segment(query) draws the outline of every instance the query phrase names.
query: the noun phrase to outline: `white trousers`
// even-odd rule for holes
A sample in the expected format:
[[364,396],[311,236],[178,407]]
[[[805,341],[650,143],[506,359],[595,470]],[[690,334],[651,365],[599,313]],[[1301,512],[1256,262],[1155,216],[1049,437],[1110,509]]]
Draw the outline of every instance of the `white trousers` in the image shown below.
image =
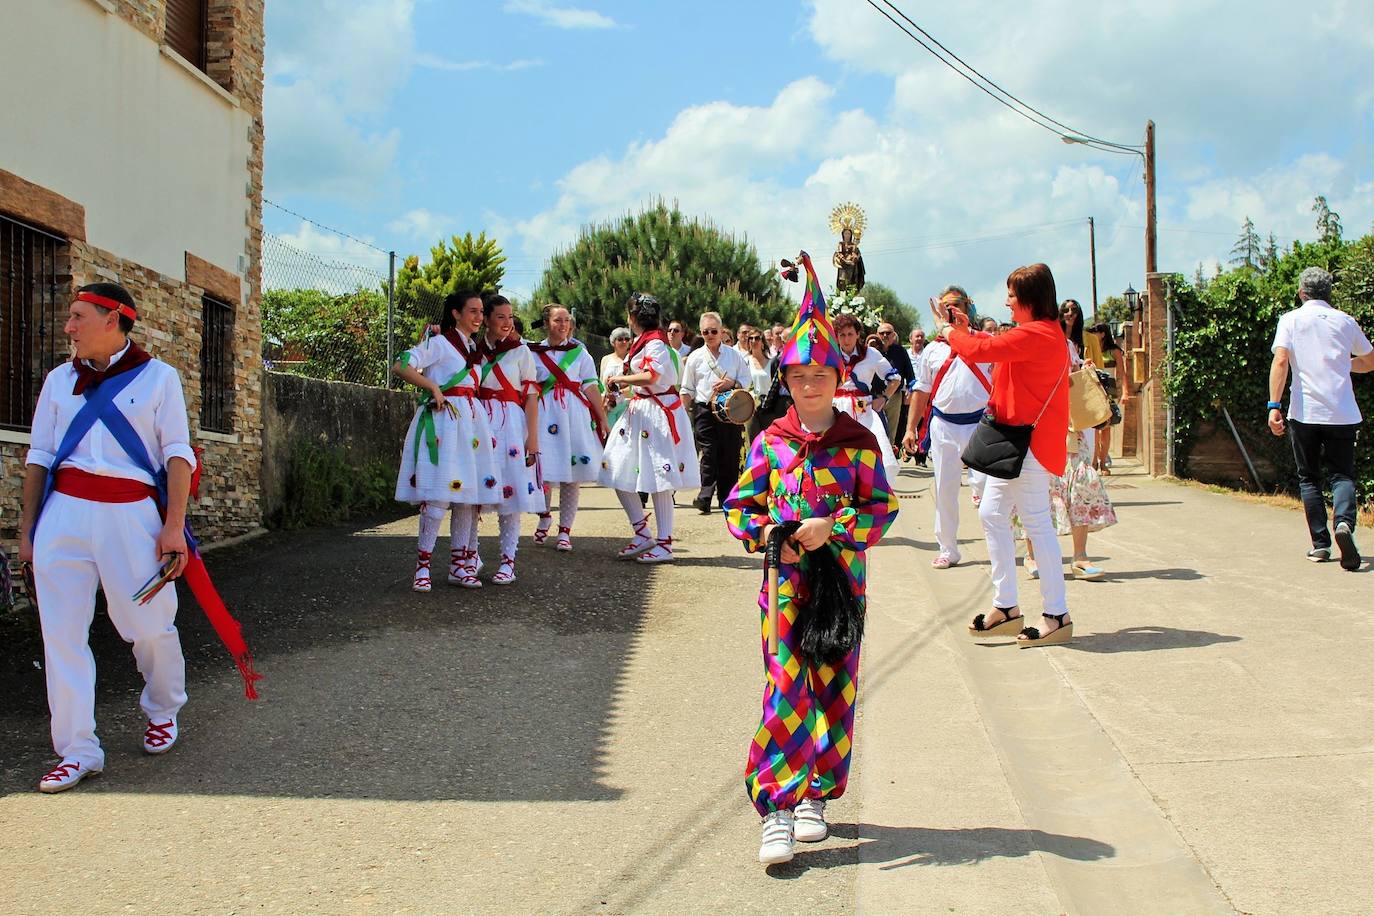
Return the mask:
[[97,503],[54,492],[43,513],[34,544],[34,572],[45,653],[46,680],[55,753],[91,769],[103,769],[104,754],[95,733],[95,660],[88,642],[97,585],[103,586],[110,618],[124,640],[132,644],[136,664],[146,683],[139,703],[147,718],[160,723],[176,716],[186,702],[185,665],[175,621],[177,606],[176,590],[170,584],[145,606],[138,606],[131,598],[160,567],[155,543],[163,525],[152,499],[122,504]]
[[961,456],[976,428],[976,424],[960,425],[951,423],[933,414],[930,421],[930,445],[928,455],[933,467],[933,482],[935,502],[935,536],[941,552],[957,560],[961,556],[958,548],[959,502],[963,464]]
[[1010,481],[988,476],[980,508],[980,519],[984,528],[991,565],[995,607],[1010,608],[1018,605],[1015,545],[1011,525],[1011,515],[1016,514],[1032,545],[1039,570],[1039,581],[1044,613],[1058,615],[1067,613],[1061,549],[1051,513],[1050,492],[1052,477],[1035,458],[1033,454],[1028,454],[1019,477]]

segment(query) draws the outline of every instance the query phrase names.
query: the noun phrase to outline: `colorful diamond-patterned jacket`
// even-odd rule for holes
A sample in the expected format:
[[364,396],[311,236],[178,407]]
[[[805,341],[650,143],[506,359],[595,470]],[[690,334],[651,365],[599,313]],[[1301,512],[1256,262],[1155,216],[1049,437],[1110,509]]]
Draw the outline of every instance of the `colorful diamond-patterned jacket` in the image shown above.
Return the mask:
[[[833,518],[831,542],[855,589],[855,594],[862,598],[866,588],[865,556],[867,549],[877,544],[898,513],[898,500],[888,485],[877,443],[865,429],[862,433],[872,447],[825,446],[826,437],[808,434],[805,438],[781,435],[778,430],[785,425],[781,420],[764,431],[755,441],[739,480],[726,503],[728,529],[752,553],[764,550],[763,532],[766,525],[822,517]],[[779,575],[787,581],[786,593],[800,598],[802,579],[800,565],[783,563]],[[851,417],[837,412],[836,423],[857,424]],[[760,599],[761,608],[768,606],[766,581]],[[853,442],[860,433],[852,433],[844,442]]]

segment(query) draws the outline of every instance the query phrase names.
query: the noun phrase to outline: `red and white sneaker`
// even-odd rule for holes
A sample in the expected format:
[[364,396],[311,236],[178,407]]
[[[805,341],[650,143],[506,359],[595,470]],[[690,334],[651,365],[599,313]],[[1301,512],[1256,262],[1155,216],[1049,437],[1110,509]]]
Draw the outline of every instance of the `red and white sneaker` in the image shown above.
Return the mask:
[[60,764],[40,779],[37,787],[40,792],[49,794],[61,792],[73,787],[86,778],[98,774],[102,770],[89,768],[76,761],[68,760],[63,760]]
[[169,752],[178,740],[178,728],[176,719],[172,718],[165,722],[159,723],[148,721],[143,738],[143,751],[152,756]]
[[552,522],[552,514],[538,514],[539,523],[533,534],[532,540],[535,545],[541,546],[546,545],[550,526]]
[[419,551],[412,586],[413,592],[428,593],[432,590],[431,569],[431,552]]
[[636,562],[647,564],[673,562],[674,558],[672,547],[672,537],[665,539],[658,539],[650,549],[635,558]]
[[498,571],[492,578],[493,584],[502,586],[511,584],[516,581],[515,566],[515,558],[503,554]]
[[561,552],[569,552],[573,550],[570,534],[570,528],[560,526],[555,549]]
[[650,516],[646,515],[641,521],[634,526],[634,538],[618,551],[616,559],[625,560],[631,560],[653,547],[655,542],[648,534]]

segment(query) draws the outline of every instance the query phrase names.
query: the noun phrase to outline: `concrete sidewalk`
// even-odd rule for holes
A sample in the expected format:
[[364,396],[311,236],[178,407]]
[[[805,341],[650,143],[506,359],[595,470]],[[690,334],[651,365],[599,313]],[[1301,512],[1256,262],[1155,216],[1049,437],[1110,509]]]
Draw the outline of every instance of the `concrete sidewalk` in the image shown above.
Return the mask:
[[964,520],[966,565],[946,572],[931,571],[929,476],[906,470],[898,483],[903,513],[872,559],[872,602],[860,682],[855,766],[849,794],[829,807],[835,835],[771,870],[757,865],[758,820],[743,793],[743,767],[762,692],[755,603],[761,566],[724,533],[722,519],[679,509],[679,562],[650,570],[610,558],[626,535],[624,517],[606,490],[586,490],[572,556],[522,546],[519,583],[507,589],[408,591],[415,521],[270,536],[214,556],[216,580],[244,621],[267,678],[263,702],[249,704],[197,610],[179,619],[193,674],[181,745],[164,759],[138,754],[137,672],[103,617],[95,628],[107,773],[72,792],[48,798],[32,790],[50,756],[36,634],[7,625],[0,685],[11,698],[0,719],[0,879],[8,912],[336,912],[763,913],[803,909],[831,913],[1362,913],[1374,910],[1374,884],[1363,853],[1370,823],[1374,639],[1361,626],[1374,578],[1305,562],[1302,515],[1135,475],[1112,478],[1122,524],[1089,542],[1112,575],[1106,582],[1068,584],[1078,634],[1071,646],[1039,650],[972,644],[963,628],[990,598],[984,547],[971,509]]

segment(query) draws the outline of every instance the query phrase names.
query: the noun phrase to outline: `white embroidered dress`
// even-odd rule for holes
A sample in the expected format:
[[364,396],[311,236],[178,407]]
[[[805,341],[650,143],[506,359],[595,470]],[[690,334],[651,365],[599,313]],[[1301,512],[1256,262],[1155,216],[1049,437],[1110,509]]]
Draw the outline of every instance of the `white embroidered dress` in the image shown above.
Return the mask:
[[851,361],[852,354],[841,353],[842,358],[850,362],[850,371],[844,383],[837,390],[833,406],[853,417],[873,433],[878,441],[887,478],[893,481],[897,479],[900,468],[881,413],[871,408],[874,396],[882,394],[891,380],[901,376],[874,347],[865,347],[863,357],[855,363]]
[[543,493],[537,482],[536,468],[526,464],[527,422],[523,402],[526,395],[537,390],[534,359],[529,347],[523,343],[497,353],[486,352],[481,368],[481,397],[486,410],[496,465],[495,479],[491,487],[484,484],[482,505],[494,507],[499,514],[542,512],[544,508]]
[[[453,410],[434,410],[428,392],[422,394],[421,401],[406,436],[395,495],[398,502],[473,504],[481,503],[483,481],[496,475],[487,412],[476,398],[476,374],[452,342],[443,335],[433,335],[400,355],[399,361],[441,385],[444,390],[455,393],[446,396]],[[458,331],[450,332],[470,351],[473,344]]]
[[[596,365],[585,347],[575,342],[570,350],[542,349],[537,345],[532,346],[537,381],[541,386],[540,409],[540,465],[544,483],[590,483],[598,480],[603,446],[597,434],[591,410],[578,394],[587,385],[595,386],[588,397],[600,397]],[[560,380],[550,366],[552,362],[576,391]]]
[[655,338],[627,359],[626,374],[653,373],[649,385],[635,387],[627,408],[616,422],[603,453],[599,480],[603,485],[622,491],[651,493],[700,487],[700,477],[692,426],[678,391],[681,370],[680,359],[661,339]]

